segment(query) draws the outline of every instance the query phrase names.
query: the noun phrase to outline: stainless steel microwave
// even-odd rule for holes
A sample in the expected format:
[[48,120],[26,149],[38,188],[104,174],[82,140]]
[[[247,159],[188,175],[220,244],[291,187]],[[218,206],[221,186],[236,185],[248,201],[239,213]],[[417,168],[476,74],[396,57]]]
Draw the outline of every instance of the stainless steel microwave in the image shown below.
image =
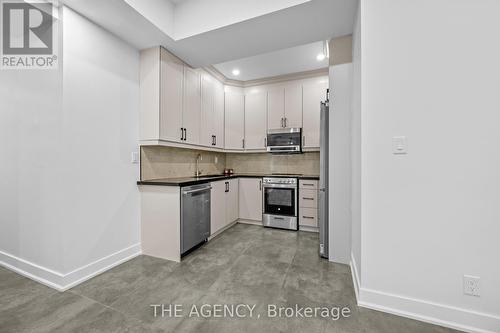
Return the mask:
[[273,153],[302,153],[302,128],[283,128],[279,129],[268,130],[266,143],[267,151]]

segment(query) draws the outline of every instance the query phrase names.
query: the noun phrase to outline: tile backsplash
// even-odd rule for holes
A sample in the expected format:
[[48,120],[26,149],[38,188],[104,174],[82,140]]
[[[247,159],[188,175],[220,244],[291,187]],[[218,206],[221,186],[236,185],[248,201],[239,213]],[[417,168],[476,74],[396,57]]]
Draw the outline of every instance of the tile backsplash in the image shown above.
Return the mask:
[[320,168],[319,161],[319,152],[307,152],[309,153],[297,154],[277,155],[266,153],[248,153],[240,154],[230,153],[226,154],[226,168],[230,168],[234,169],[235,173],[280,173],[303,174],[308,174],[319,175]]
[[230,168],[234,169],[235,173],[263,173],[267,174],[276,173],[319,174],[319,152],[310,152],[301,154],[281,155],[275,155],[267,153],[219,153],[189,149],[158,146],[143,146],[141,149],[141,180],[165,178],[190,177],[195,175],[197,155],[201,153],[202,159],[199,167],[203,175],[218,174],[222,174],[225,168]]
[[220,153],[188,149],[157,146],[143,146],[141,149],[141,179],[144,180],[164,178],[190,177],[195,175],[196,167],[196,158],[200,153],[202,157],[199,168],[203,175],[218,174],[223,174],[226,163],[226,153]]

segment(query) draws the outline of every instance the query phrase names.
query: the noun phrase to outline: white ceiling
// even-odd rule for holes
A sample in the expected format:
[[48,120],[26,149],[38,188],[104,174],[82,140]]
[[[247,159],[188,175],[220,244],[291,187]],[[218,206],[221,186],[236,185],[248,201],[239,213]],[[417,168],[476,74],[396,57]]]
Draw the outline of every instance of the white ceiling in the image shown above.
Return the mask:
[[[65,4],[139,49],[161,45],[194,67],[202,67],[271,52],[341,36],[352,34],[355,11],[357,4],[356,0],[293,0],[230,0],[241,5],[272,3],[271,7],[260,7],[268,13],[247,19],[238,14],[232,18],[244,19],[235,23],[222,22],[218,28],[213,28],[214,24],[213,17],[220,17],[222,12],[225,16],[235,14],[232,10],[217,7],[214,3],[227,4],[229,0],[184,0],[174,8],[192,5],[196,2],[214,4],[208,12],[204,6],[197,8],[205,14],[193,15],[204,22],[206,31],[181,39],[174,39],[172,31],[176,29],[173,24],[172,3],[166,0],[105,0],[62,0]],[[138,10],[133,6],[142,3],[148,3],[147,10]],[[287,4],[302,3],[277,10],[276,4],[282,7]]]
[[[325,58],[323,61],[318,61],[316,58],[318,54],[323,52],[323,47],[324,43],[321,41],[308,44],[254,56],[222,63],[213,66],[227,78],[244,81],[252,80],[300,72],[314,70],[328,67],[328,59]],[[240,75],[236,76],[232,74],[233,69],[240,69]]]

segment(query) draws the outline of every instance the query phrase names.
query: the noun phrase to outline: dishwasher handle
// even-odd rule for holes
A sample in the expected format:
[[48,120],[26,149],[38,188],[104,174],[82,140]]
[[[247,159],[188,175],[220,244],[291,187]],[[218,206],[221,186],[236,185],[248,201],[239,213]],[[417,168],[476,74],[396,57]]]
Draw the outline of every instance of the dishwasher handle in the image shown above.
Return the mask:
[[186,195],[188,194],[200,192],[210,190],[213,188],[210,186],[206,187],[190,190],[181,192],[184,194],[182,195]]

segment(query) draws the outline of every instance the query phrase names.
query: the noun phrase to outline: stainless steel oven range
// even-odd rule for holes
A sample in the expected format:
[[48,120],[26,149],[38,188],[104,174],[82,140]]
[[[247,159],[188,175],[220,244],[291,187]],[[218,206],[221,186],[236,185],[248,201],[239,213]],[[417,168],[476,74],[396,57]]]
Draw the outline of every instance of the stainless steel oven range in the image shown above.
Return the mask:
[[266,227],[270,227],[294,230],[298,230],[297,208],[298,186],[297,178],[265,177],[263,180],[263,225]]

